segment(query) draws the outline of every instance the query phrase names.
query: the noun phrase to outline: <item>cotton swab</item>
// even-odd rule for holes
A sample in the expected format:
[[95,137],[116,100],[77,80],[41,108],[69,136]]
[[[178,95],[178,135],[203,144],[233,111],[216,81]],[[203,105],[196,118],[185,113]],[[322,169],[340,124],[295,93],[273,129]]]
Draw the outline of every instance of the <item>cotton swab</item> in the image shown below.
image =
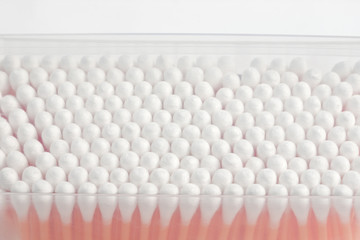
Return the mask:
[[270,221],[269,232],[268,239],[277,239],[279,235],[278,232],[279,227],[281,219],[287,207],[288,201],[288,192],[287,188],[282,185],[278,184],[277,184],[270,187],[268,192],[269,196],[271,196],[267,201],[267,208],[269,213]]
[[309,201],[311,201],[307,198],[310,194],[308,187],[302,184],[300,184],[293,186],[290,190],[290,195],[294,197],[290,197],[290,205],[293,212],[295,214],[298,226],[299,240],[308,239],[308,234],[307,223],[309,212],[310,206]]
[[170,238],[169,231],[170,231],[171,223],[173,217],[176,210],[178,206],[178,196],[173,196],[178,194],[179,190],[177,186],[172,184],[165,184],[160,188],[159,193],[165,196],[159,196],[158,203],[159,207],[160,219],[160,226],[159,239],[161,240],[165,240],[169,238]]
[[78,190],[79,195],[77,200],[79,206],[83,221],[83,236],[87,239],[94,239],[92,238],[93,232],[93,228],[92,223],[97,203],[97,197],[93,195],[97,192],[97,188],[95,184],[88,182],[84,182],[86,183],[81,184]]
[[112,183],[105,183],[99,186],[98,193],[101,194],[98,198],[99,206],[102,218],[102,239],[112,240],[111,239],[112,230],[111,226],[113,217],[116,207],[116,197],[114,196],[110,196],[108,195],[113,195],[117,193],[118,191],[117,187]]
[[62,238],[68,240],[72,239],[72,218],[75,202],[75,197],[70,195],[75,193],[75,189],[73,185],[71,183],[63,181],[64,182],[60,182],[56,185],[55,192],[55,193],[59,193],[59,195],[55,196],[55,203],[57,210],[60,215],[62,223]]
[[139,194],[143,194],[142,195],[138,200],[138,205],[140,213],[142,226],[141,228],[140,237],[141,240],[145,240],[150,238],[150,226],[152,218],[156,208],[157,202],[157,201],[156,197],[150,195],[154,195],[158,193],[158,189],[155,184],[149,183],[145,183],[139,187]]
[[131,183],[124,183],[119,186],[118,193],[122,195],[120,196],[119,197],[119,207],[121,215],[122,222],[121,229],[121,239],[130,239],[131,237],[130,224],[131,226],[133,216],[137,205],[137,200],[135,196],[133,195],[137,194],[138,190],[137,186]]
[[331,201],[327,198],[330,196],[331,192],[330,188],[328,186],[324,185],[318,185],[312,189],[311,194],[313,196],[317,196],[311,199],[311,201],[312,209],[315,215],[317,222],[318,226],[317,227],[317,238],[320,239],[327,239],[328,237],[327,228],[327,224],[330,208]]

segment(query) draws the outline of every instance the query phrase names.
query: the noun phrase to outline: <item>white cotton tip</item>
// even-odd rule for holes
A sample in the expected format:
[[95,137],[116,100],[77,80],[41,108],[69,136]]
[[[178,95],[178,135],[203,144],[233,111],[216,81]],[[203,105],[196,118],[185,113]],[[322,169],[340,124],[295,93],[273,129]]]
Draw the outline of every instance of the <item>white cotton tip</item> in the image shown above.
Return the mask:
[[302,58],[301,57],[297,57],[292,60],[289,65],[289,70],[301,76],[302,75],[306,72],[307,68],[308,68],[307,65],[306,61]]
[[157,138],[159,139],[155,139],[151,144],[151,151],[159,155],[160,156],[164,155],[166,153],[170,150],[170,145],[168,141],[166,139],[162,138]]
[[21,174],[26,167],[28,166],[28,162],[24,154],[18,151],[13,151],[9,153],[8,153],[5,159],[6,165],[8,167],[13,169],[19,174]]
[[254,184],[255,180],[255,176],[253,171],[251,169],[247,168],[242,168],[235,173],[234,178],[234,183],[238,184],[239,185],[245,189],[249,186],[249,185]]
[[191,113],[188,111],[183,109],[179,109],[173,113],[173,122],[177,124],[183,128],[191,123],[192,117]]
[[352,70],[352,65],[348,62],[342,61],[344,62],[339,62],[336,64],[334,66],[332,70],[334,72],[338,74],[341,79],[345,79],[351,74]]
[[0,140],[0,148],[6,153],[8,153],[12,151],[20,150],[20,145],[17,139],[13,136],[2,136]]
[[237,99],[233,99],[226,103],[225,110],[231,113],[231,114],[233,118],[234,119],[242,113],[243,113],[244,109],[244,106],[242,102],[241,101]]
[[345,81],[351,85],[352,89],[355,94],[359,94],[360,92],[360,83],[359,85],[360,79],[360,74],[358,73],[354,73],[350,75],[346,78],[346,80]]
[[129,110],[125,109],[118,109],[120,110],[116,110],[113,114],[112,121],[116,124],[120,126],[122,126],[126,123],[130,122],[131,120],[131,114]]
[[247,86],[252,87],[256,86],[260,81],[260,74],[258,70],[254,68],[247,68],[243,73],[241,78],[241,82],[242,84]]
[[59,139],[54,141],[53,141],[50,146],[50,153],[56,158],[60,158],[63,154],[68,153],[70,149],[69,145],[66,141]]
[[189,154],[190,150],[190,145],[188,141],[186,139],[182,138],[177,138],[173,140],[171,144],[171,152],[175,154],[177,157],[181,158]]
[[200,163],[200,167],[205,169],[209,171],[211,175],[212,174],[216,171],[216,170],[220,168],[220,163],[219,159],[211,155],[209,155],[202,158],[201,157]]
[[95,86],[88,82],[81,82],[77,87],[77,95],[84,99],[84,101],[95,93]]
[[349,224],[352,214],[353,200],[350,198],[353,196],[354,192],[349,186],[342,184],[338,184],[340,185],[335,186],[332,191],[332,195],[340,197],[341,198],[334,198],[333,204],[342,224]]
[[280,144],[281,143],[285,140],[285,133],[284,129],[280,126],[274,126],[266,130],[266,135],[265,139],[272,142],[276,145]]
[[320,184],[321,179],[321,175],[320,174],[317,170],[313,169],[308,169],[303,172],[302,173],[300,177],[300,182],[305,185],[310,189],[311,189],[319,184]]
[[353,190],[348,186],[342,184],[338,184],[340,185],[335,186],[332,191],[332,195],[334,196],[349,197],[353,196]]
[[129,181],[137,186],[140,186],[144,184],[148,181],[149,177],[149,173],[148,170],[142,167],[135,167],[130,171],[129,176]]
[[350,170],[350,163],[348,159],[342,156],[337,156],[333,158],[332,159],[330,165],[330,169],[333,170],[334,170],[340,174],[342,176],[347,172]]
[[136,66],[137,66],[142,69],[145,70],[146,70],[154,66],[155,62],[155,60],[153,56],[149,55],[139,55],[136,62]]
[[96,154],[89,152],[81,156],[80,161],[80,166],[84,168],[89,171],[95,167],[97,167],[99,164],[99,158]]
[[286,69],[286,64],[284,60],[285,59],[279,58],[274,58],[271,62],[269,66],[269,69],[272,69],[280,73],[284,72]]
[[183,56],[179,58],[177,63],[177,67],[183,72],[185,72],[189,69],[194,66],[194,61],[196,61],[192,58],[194,57],[187,56]]
[[101,156],[105,153],[109,152],[110,150],[110,144],[106,139],[102,138],[95,138],[91,144],[91,151],[99,156]]
[[166,169],[162,168],[155,168],[157,169],[153,169],[150,175],[150,179],[149,177],[150,182],[159,187],[163,186],[163,185],[168,183],[170,179],[170,175],[168,171]]
[[234,98],[234,93],[232,89],[228,88],[220,88],[216,93],[215,97],[221,102],[223,106],[225,105]]
[[31,139],[37,139],[37,131],[35,127],[30,123],[23,123],[17,130],[17,131],[16,135],[18,140],[20,144],[24,144],[27,141]]
[[0,169],[0,188],[5,191],[9,191],[14,183],[18,181],[19,177],[18,173],[14,170],[14,169],[7,167]]
[[68,173],[73,169],[79,165],[79,161],[77,157],[74,155],[70,153],[64,153],[59,157],[58,164],[59,166],[64,169],[65,172]]
[[14,55],[8,55],[3,58],[1,63],[4,70],[9,73],[15,69],[19,68],[21,65],[21,61],[19,57]]
[[100,96],[96,95],[92,95],[88,97],[85,103],[85,109],[92,113],[95,113],[103,109],[104,103],[104,101]]
[[11,186],[11,187],[10,191],[14,193],[29,193],[30,191],[30,187],[26,182],[22,181],[19,180],[19,181],[14,182]]
[[283,102],[291,96],[291,90],[289,86],[283,83],[281,83],[277,85],[273,88],[273,97],[281,99]]
[[232,73],[229,73],[224,75],[221,81],[222,81],[222,87],[228,88],[233,90],[237,90],[240,86],[240,77],[236,74]]
[[262,212],[265,201],[264,197],[263,199],[258,197],[265,196],[266,192],[265,188],[259,184],[250,184],[246,189],[245,195],[250,196],[255,196],[253,197],[245,198],[245,208],[247,220],[250,225],[255,225],[260,214]]
[[89,143],[85,140],[81,138],[76,138],[71,141],[70,148],[71,153],[80,158],[80,157],[89,152],[90,147]]
[[184,127],[182,131],[181,137],[182,137],[188,141],[189,141],[189,143],[195,140],[196,139],[200,138],[201,134],[201,130],[197,126],[193,125],[189,125],[185,127]]
[[183,158],[182,158],[180,163],[180,167],[190,173],[191,173],[196,169],[199,167],[200,163],[199,164],[199,159],[194,157],[195,156],[187,156]]
[[120,186],[121,186],[127,182],[128,182],[128,172],[124,169],[120,168],[116,168],[111,171],[109,179],[111,183],[112,183],[119,187]]
[[141,108],[136,110],[133,113],[132,120],[136,123],[141,127],[145,125],[147,123],[151,122],[152,118],[151,112],[145,109]]
[[242,85],[238,88],[235,93],[235,97],[244,103],[245,103],[251,99],[252,99],[253,95],[253,89],[251,87]]
[[239,156],[233,153],[227,153],[222,156],[221,163],[222,168],[230,171],[234,174],[240,170],[243,166],[243,164]]
[[294,157],[288,161],[288,169],[295,171],[296,173],[300,175],[301,173],[307,169],[308,169],[307,161],[305,159],[297,157]]
[[268,64],[266,60],[260,57],[257,57],[255,58],[251,61],[250,66],[258,70],[260,74],[261,73],[264,73],[268,67]]
[[196,66],[197,66],[203,69],[206,69],[210,67],[215,66],[217,61],[216,57],[212,56],[208,56],[202,55],[203,56],[199,56],[196,60]]
[[112,153],[109,152],[102,155],[100,161],[100,166],[105,168],[106,170],[110,171],[118,167],[119,165],[119,160],[117,156],[113,153]]
[[58,68],[59,60],[57,56],[49,55],[43,57],[40,63],[40,66],[45,69],[48,73],[52,72]]
[[53,189],[52,185],[48,182],[40,179],[41,180],[38,180],[32,184],[32,192],[35,193],[52,193],[54,189]]
[[48,152],[43,152],[36,157],[35,166],[41,171],[43,175],[45,175],[48,169],[52,167],[56,166],[56,160],[54,156]]
[[100,130],[99,126],[98,126],[94,124],[90,123],[90,124],[85,125],[82,130],[82,137],[87,141],[90,143],[94,142],[95,140],[99,138],[101,134],[101,130]]
[[330,188],[332,188],[338,185],[341,181],[341,177],[339,173],[337,171],[333,170],[326,170],[326,171],[322,173],[321,179],[321,183],[329,187]]
[[195,95],[199,96],[202,101],[203,99],[203,101],[208,98],[214,96],[214,90],[211,85],[207,82],[204,81],[202,82],[197,83],[195,87],[194,88]]
[[163,136],[166,140],[171,141],[179,137],[180,137],[181,133],[181,129],[179,125],[174,123],[166,123],[162,128],[162,138]]
[[281,99],[275,97],[271,97],[265,102],[264,109],[265,110],[268,112],[269,112],[275,116],[279,115],[283,110],[283,101],[282,103]]
[[311,112],[303,111],[296,115],[295,122],[305,129],[306,130],[313,126],[314,121],[314,117]]
[[196,140],[192,141],[190,150],[192,155],[198,158],[201,158],[205,156],[209,155],[210,151],[210,148],[209,143],[202,139],[194,139]]
[[291,114],[295,115],[303,111],[303,103],[301,99],[298,97],[292,96],[288,98],[287,98],[284,103],[284,110],[291,113]]
[[105,99],[111,96],[113,96],[114,92],[114,87],[108,82],[103,82],[97,86],[95,92],[97,95]]
[[32,121],[34,121],[37,114],[41,113],[45,111],[45,103],[43,99],[35,97],[27,104],[26,108],[26,112],[28,116],[28,118]]
[[169,171],[170,173],[172,172],[180,166],[180,161],[178,157],[175,154],[171,153],[166,153],[160,158],[159,165],[160,167],[165,169]]
[[336,115],[341,112],[343,108],[341,99],[339,97],[335,96],[331,96],[323,100],[322,109],[334,115]]
[[143,99],[148,96],[152,93],[152,87],[150,83],[148,82],[143,81],[138,83],[137,83],[134,88],[134,94],[140,98]]
[[[49,82],[42,82],[37,89],[37,96],[45,100],[45,99],[49,98],[55,94],[56,94],[56,87],[53,83]],[[50,105],[50,103],[48,104]],[[50,107],[52,106],[48,106]]]
[[338,148],[336,144],[336,143],[327,140],[320,143],[318,149],[318,155],[322,156],[328,159],[331,159],[338,155]]
[[60,84],[59,83],[58,90],[58,95],[64,98],[65,99],[70,98],[68,97],[72,96],[76,94],[76,87],[73,83],[66,81],[68,82],[64,82]]
[[360,142],[360,126],[354,125],[356,126],[351,127],[347,132],[347,136],[349,141],[352,141],[356,143],[357,144],[359,144]]
[[226,169],[217,169],[212,176],[212,178],[211,182],[216,185],[221,189],[223,190],[225,187],[233,182],[233,177],[232,172]]
[[346,172],[343,177],[342,182],[344,184],[351,188],[354,192],[358,191],[359,190],[359,186],[358,183],[360,180],[360,173],[359,173],[355,171],[349,170],[351,171]]
[[183,100],[192,95],[193,93],[193,88],[191,84],[187,82],[183,81],[177,83],[174,89],[174,94],[178,96]]
[[36,158],[41,154],[44,152],[44,148],[42,144],[38,140],[32,139],[30,139],[26,141],[23,146],[23,151],[27,159],[30,164],[35,164]]
[[155,154],[157,153],[149,152],[143,153],[140,159],[140,163],[139,163],[141,167],[143,167],[149,171],[150,171],[158,167],[159,163],[159,155]]
[[329,72],[325,74],[324,73],[321,83],[328,85],[331,88],[333,88],[340,83],[341,80],[338,74],[334,72]]
[[168,111],[162,110],[158,110],[160,111],[156,111],[153,115],[153,121],[161,126],[163,126],[170,123],[171,121],[172,116],[171,115]]
[[86,71],[88,71],[93,68],[96,67],[96,58],[92,56],[85,56],[83,57],[82,57],[79,63],[79,67],[82,69]]
[[133,66],[134,62],[131,56],[125,55],[121,55],[123,56],[120,56],[117,62],[117,66],[123,71],[127,71],[129,68]]
[[109,178],[109,174],[107,170],[105,168],[101,167],[94,167],[96,168],[91,169],[88,176],[90,182],[96,185],[97,186],[99,186],[107,182]]
[[45,107],[47,111],[51,113],[55,113],[60,110],[64,108],[65,104],[65,102],[63,98],[61,96],[57,95],[52,95],[48,97],[47,97],[45,101]]
[[303,81],[309,85],[312,88],[316,87],[321,81],[322,79],[322,72],[318,69],[309,69],[309,70],[305,72],[302,78],[302,82]]
[[82,184],[86,182],[87,182],[88,178],[88,174],[87,170],[81,167],[75,167],[69,172],[68,177],[68,181],[73,185],[75,189],[78,189],[80,186]]
[[27,84],[29,81],[29,74],[26,70],[20,68],[13,70],[9,75],[9,81],[10,85],[13,90],[17,90],[18,87],[22,85]]
[[[68,78],[70,81],[71,77],[70,73],[72,73],[70,70],[69,75],[68,77],[67,74],[64,70],[60,69],[55,69],[50,73],[49,82],[50,83],[55,87],[66,81]],[[37,87],[39,88],[43,83],[42,83]],[[44,82],[45,84],[45,81]]]
[[183,103],[184,108],[192,113],[196,112],[197,111],[202,107],[202,101],[199,97],[195,95],[191,95],[191,96],[185,98],[184,101],[184,105]]
[[262,129],[266,130],[272,127],[275,123],[275,119],[272,113],[265,111],[262,112],[256,115],[255,121],[255,125],[262,128]]
[[36,95],[34,88],[27,84],[26,84],[19,86],[16,90],[16,97],[21,105],[27,105],[27,103],[34,99]]
[[202,110],[204,110],[210,114],[214,113],[215,112],[220,111],[222,108],[222,104],[220,100],[216,98],[212,97],[208,98],[203,102],[203,103],[201,107]]
[[262,74],[261,81],[262,83],[270,85],[272,87],[273,87],[279,84],[281,79],[280,75],[277,71],[273,70],[267,70]]
[[295,73],[291,72],[284,72],[281,76],[281,81],[282,83],[288,85],[291,89],[297,82],[298,84],[299,79],[297,75]]
[[286,126],[285,133],[286,139],[295,143],[299,143],[300,141],[304,140],[305,136],[305,132],[303,128],[298,124],[296,123],[292,123],[294,124],[290,124],[287,128]]
[[331,96],[332,91],[331,87],[325,84],[321,84],[319,85],[313,89],[312,94],[314,96],[318,97],[318,99],[322,101],[323,100]]
[[160,69],[156,68],[151,68],[145,71],[145,81],[149,83],[154,86],[157,83],[161,81],[162,81],[163,77],[162,72]]
[[356,143],[355,143],[351,141],[346,141],[341,144],[339,149],[340,155],[345,157],[351,161],[357,157],[359,156],[359,149]]
[[99,68],[93,68],[87,72],[87,79],[92,85],[96,86],[100,84],[105,81],[106,77],[105,71]]
[[317,219],[317,220],[323,222],[321,223],[326,223],[328,216],[330,208],[330,199],[327,198],[331,195],[331,191],[329,187],[325,185],[318,185],[312,189],[311,194],[312,196],[316,196],[317,197],[311,199],[312,208]]
[[16,109],[12,111],[11,111],[8,116],[8,122],[14,130],[16,130],[23,124],[27,123],[29,120],[29,119],[26,112],[24,110],[20,109]]
[[169,83],[164,81],[160,81],[153,86],[152,93],[157,96],[162,100],[163,100],[167,97],[171,95],[173,91],[172,87]]
[[92,123],[93,117],[91,113],[87,110],[83,108],[78,110],[77,110],[74,115],[74,124],[75,122],[78,126],[83,127]]
[[78,65],[78,59],[74,56],[63,56],[60,61],[59,63],[59,67],[67,71],[71,69],[76,68]]
[[258,127],[252,127],[248,129],[247,129],[245,133],[245,139],[255,146],[257,146],[260,142],[264,141],[265,137],[265,132],[262,128]]
[[71,123],[73,119],[73,115],[72,112],[66,109],[62,109],[58,111],[57,111],[54,116],[54,122],[59,128],[63,129],[66,125]]
[[261,100],[256,98],[251,98],[250,100],[245,103],[244,108],[245,112],[247,112],[254,115],[258,114],[263,111],[263,104]]
[[[168,226],[169,223],[178,205],[178,198],[175,196],[179,194],[179,189],[176,185],[172,184],[164,184],[159,190],[159,194],[161,195],[165,195],[165,197],[160,197],[159,200],[159,207],[161,223],[164,226]],[[174,197],[170,197],[170,196],[174,195]]]
[[290,198],[290,204],[291,208],[295,215],[299,224],[303,225],[306,224],[308,217],[310,206],[309,202],[310,200],[306,197],[310,195],[310,191],[309,191],[308,187],[302,184],[300,184],[293,186],[290,190],[290,195],[296,197]]
[[355,116],[359,116],[360,112],[357,106],[359,106],[360,102],[360,97],[359,95],[355,95],[351,97],[346,101],[345,105],[345,109],[348,111],[352,112]]
[[174,86],[179,83],[182,79],[183,78],[182,73],[179,68],[173,67],[168,67],[164,72],[164,81],[168,82],[169,83],[173,86]]
[[258,157],[265,160],[266,159],[271,156],[272,156],[276,153],[276,149],[275,144],[269,141],[263,141],[257,145],[256,149],[256,153]]
[[212,155],[220,159],[226,154],[230,152],[231,151],[231,147],[225,140],[219,139],[212,143],[211,150]]
[[309,162],[309,168],[312,169],[316,170],[320,173],[323,173],[329,169],[329,162],[325,157],[321,156],[315,156],[311,158]]
[[30,185],[31,185],[37,181],[41,179],[42,179],[42,175],[41,171],[37,168],[32,166],[28,166],[30,167],[27,167],[23,170],[21,178],[22,180]]
[[58,211],[59,211],[62,222],[62,223],[66,224],[70,224],[72,219],[73,208],[75,203],[75,198],[70,194],[74,194],[76,191],[74,187],[71,183],[63,181],[57,184],[55,188],[55,193],[61,193],[55,197],[55,203]]
[[223,139],[229,143],[230,145],[234,145],[235,143],[241,139],[242,139],[243,135],[241,129],[237,127],[233,126],[226,129],[223,134]]
[[122,137],[128,140],[129,141],[131,141],[135,139],[140,136],[140,132],[141,130],[138,124],[137,124],[133,122],[128,122],[130,123],[125,123],[122,127],[121,133]]
[[125,76],[123,71],[116,68],[112,68],[107,71],[106,78],[106,82],[110,83],[113,87],[114,87],[120,84],[120,83],[124,81]]
[[287,162],[285,158],[280,155],[275,155],[271,156],[267,159],[266,164],[267,168],[272,169],[277,174],[279,174],[287,169]]
[[121,157],[120,158],[120,166],[126,170],[129,171],[135,167],[138,166],[139,162],[139,157],[135,152],[129,151],[124,153],[123,153]]
[[242,187],[240,185],[236,184],[228,184],[223,191],[223,194],[229,197],[224,197],[222,201],[222,216],[225,223],[230,225],[236,216],[239,210],[242,208],[243,204],[243,199],[238,196],[244,196],[244,191]]
[[322,142],[325,141],[326,137],[326,131],[320,126],[316,126],[316,125],[311,127],[307,130],[306,137],[307,139],[312,142],[316,145],[318,145]]
[[111,145],[111,152],[115,154],[115,155],[119,157],[124,153],[130,150],[130,144],[126,139],[122,138],[118,138],[114,140],[113,141]]
[[139,68],[134,67],[130,67],[126,72],[125,77],[126,81],[127,81],[135,85],[136,84],[144,80],[145,76],[143,71]]
[[38,68],[39,66],[39,58],[36,56],[32,55],[28,55],[23,57],[22,56],[21,62],[21,66],[25,69],[29,71],[30,71],[35,68]]
[[177,169],[175,170],[174,170],[170,177],[170,182],[180,188],[181,187],[190,182],[190,175],[189,171],[188,171],[184,169]]
[[321,109],[321,102],[318,97],[314,96],[312,96],[307,99],[307,100],[304,101],[304,110],[309,112],[313,114],[317,114]]
[[4,168],[6,165],[6,156],[4,152],[4,150],[3,152],[0,148],[0,169]]
[[292,189],[291,188],[299,183],[299,178],[298,174],[294,170],[288,169],[280,173],[278,183],[284,186],[288,189]]
[[193,113],[192,124],[200,128],[201,129],[205,126],[211,123],[211,117],[209,113],[203,110],[199,110]]
[[259,171],[256,176],[256,183],[261,185],[262,186],[267,190],[269,189],[269,187],[275,184],[276,184],[277,180],[276,172],[271,169],[266,168],[268,169],[263,169],[259,170]]
[[360,157],[358,157],[354,159],[351,163],[351,170],[353,170],[359,172],[360,172]]
[[270,219],[270,223],[272,227],[278,227],[282,217],[287,207],[288,199],[287,200],[288,193],[288,189],[284,186],[280,184],[277,184],[270,187],[268,193],[269,196],[274,196],[269,198],[267,204],[269,211]]
[[139,155],[140,155],[145,152],[148,152],[150,149],[150,144],[146,139],[142,138],[137,138],[132,141],[131,146],[132,151],[133,151]]
[[102,129],[101,134],[102,137],[110,142],[114,141],[116,139],[120,136],[121,129],[120,128],[117,124],[111,123],[107,123],[109,124],[104,125]]
[[256,157],[253,157],[249,158],[246,162],[245,167],[251,169],[255,174],[259,172],[259,171],[265,167],[264,161],[261,159]]
[[4,95],[0,100],[0,107],[3,114],[7,115],[12,111],[19,108],[20,107],[19,104],[18,100],[13,96],[11,95]]
[[337,114],[336,119],[336,124],[337,126],[341,126],[345,128],[346,129],[348,129],[354,126],[355,124],[355,117],[352,112],[346,111],[344,111]]
[[200,199],[200,209],[202,221],[203,224],[209,224],[214,215],[218,209],[220,205],[221,201],[221,199],[214,196],[218,196],[221,195],[221,190],[217,185],[213,184],[209,184],[209,185],[204,186],[201,191],[202,195],[209,196]]
[[159,97],[153,94],[146,96],[143,101],[143,108],[146,109],[152,113],[154,113],[160,111],[162,107],[162,102]]
[[47,170],[45,176],[45,180],[51,184],[54,188],[59,182],[63,181],[66,181],[66,175],[65,171],[61,167],[53,166],[48,169]]
[[210,183],[211,181],[211,176],[208,170],[207,170],[203,168],[199,168],[197,169],[196,169],[192,172],[190,182],[197,185],[198,186],[204,186]]
[[304,140],[297,143],[297,154],[298,156],[307,160],[315,156],[317,152],[317,150],[316,145],[312,142],[308,140]]
[[248,159],[254,155],[254,149],[252,145],[249,141],[245,140],[241,139],[243,140],[241,140],[234,144],[233,150],[235,154],[237,154],[243,161],[247,161]]
[[9,125],[9,121],[1,117],[0,118],[0,137],[4,137],[7,136],[12,135],[12,128],[10,124]]

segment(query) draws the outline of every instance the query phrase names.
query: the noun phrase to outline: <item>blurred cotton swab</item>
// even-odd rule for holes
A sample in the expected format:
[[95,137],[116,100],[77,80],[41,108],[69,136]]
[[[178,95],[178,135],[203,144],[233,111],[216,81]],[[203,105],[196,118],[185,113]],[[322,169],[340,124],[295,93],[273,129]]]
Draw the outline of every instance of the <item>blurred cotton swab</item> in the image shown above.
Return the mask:
[[294,186],[290,189],[290,194],[291,196],[290,201],[290,205],[292,210],[296,217],[298,225],[298,232],[299,240],[304,240],[308,239],[308,234],[307,223],[309,212],[310,206],[309,201],[311,200],[307,197],[310,195],[309,189],[304,184],[299,184]]
[[87,182],[82,184],[81,184],[78,190],[79,195],[78,198],[78,204],[83,220],[83,233],[84,239],[86,239],[91,240],[93,235],[93,230],[92,223],[95,211],[97,204],[97,199],[96,195],[93,195],[97,192],[97,188],[93,183]]
[[317,239],[327,239],[328,235],[327,234],[327,220],[329,215],[330,207],[330,201],[329,197],[331,193],[331,192],[330,188],[325,185],[319,185],[315,187],[314,187],[311,192],[311,196],[316,196],[311,199],[312,208],[316,218],[317,222]]
[[137,186],[131,183],[124,183],[119,187],[118,192],[120,194],[119,199],[119,207],[121,215],[122,220],[121,233],[121,239],[130,239],[130,235],[131,231],[130,230],[130,226],[133,216],[137,204],[136,195],[138,191]]
[[165,196],[159,196],[159,200],[160,224],[160,228],[159,239],[161,240],[165,240],[170,238],[169,234],[170,224],[178,205],[178,196],[176,196],[179,192],[179,190],[177,186],[172,184],[165,184],[160,188],[159,193]]
[[116,194],[118,190],[116,186],[112,183],[103,183],[99,188],[98,193],[100,194],[98,198],[100,210],[102,218],[102,239],[107,240],[111,240],[111,226],[113,217],[116,207],[116,196],[113,195]]
[[71,240],[72,238],[72,230],[71,232],[72,224],[72,218],[75,202],[75,197],[71,195],[75,193],[75,189],[73,185],[71,183],[63,181],[58,183],[55,189],[55,192],[60,194],[55,196],[55,201],[56,207],[61,219],[62,223],[62,239],[67,240]]
[[287,188],[283,185],[278,184],[270,187],[268,193],[270,197],[268,198],[267,203],[267,207],[269,214],[270,218],[269,231],[270,231],[268,237],[269,240],[274,240],[278,239],[278,231],[281,219],[287,207],[288,201],[288,197],[287,199],[288,193]]
[[146,183],[142,185],[141,185],[139,189],[139,194],[143,194],[138,196],[138,205],[140,213],[141,219],[141,225],[140,240],[143,240],[150,239],[150,226],[153,216],[154,213],[157,206],[157,200],[156,196],[152,196],[150,195],[155,195],[158,193],[158,189],[155,184],[150,183]]

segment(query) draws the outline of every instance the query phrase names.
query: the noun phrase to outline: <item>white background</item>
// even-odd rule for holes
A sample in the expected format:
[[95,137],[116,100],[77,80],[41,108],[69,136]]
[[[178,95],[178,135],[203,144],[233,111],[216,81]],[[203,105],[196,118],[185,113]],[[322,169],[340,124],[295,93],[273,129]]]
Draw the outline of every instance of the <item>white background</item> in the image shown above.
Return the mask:
[[17,0],[0,0],[0,34],[47,33],[202,33],[253,34],[317,35],[340,36],[360,36],[360,2],[356,0],[304,0],[300,1],[290,0],[250,0],[246,1],[222,0],[182,0],[120,0],[116,1],[110,0]]

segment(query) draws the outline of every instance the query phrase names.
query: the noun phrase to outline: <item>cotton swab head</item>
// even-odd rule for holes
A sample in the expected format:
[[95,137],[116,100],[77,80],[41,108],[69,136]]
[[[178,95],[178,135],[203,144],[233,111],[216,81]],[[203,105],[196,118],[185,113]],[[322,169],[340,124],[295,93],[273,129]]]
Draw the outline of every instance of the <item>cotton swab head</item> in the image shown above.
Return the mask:
[[260,196],[265,196],[266,192],[266,190],[262,185],[258,184],[251,184],[246,188],[246,192],[245,192],[249,197],[245,199],[245,207],[247,219],[249,224],[251,225],[255,225],[259,216],[263,209],[263,207],[265,203],[265,199]]
[[316,217],[319,222],[325,223],[328,217],[329,212],[330,208],[330,200],[327,198],[330,196],[331,192],[330,188],[328,186],[320,184],[312,189],[311,194],[312,196],[316,196],[317,197],[311,199],[312,208]]
[[268,191],[269,196],[273,196],[268,199],[267,204],[268,209],[270,217],[271,225],[271,226],[275,228],[279,226],[278,225],[287,207],[288,199],[287,200],[288,192],[288,191],[286,187],[282,185],[278,184],[271,186]]
[[179,189],[176,185],[172,184],[165,184],[161,186],[159,190],[159,194],[163,194],[165,196],[163,197],[159,196],[159,209],[160,213],[161,223],[163,226],[167,226],[169,224],[172,217],[178,205],[178,199],[176,195],[179,194]]
[[72,216],[73,208],[75,204],[75,197],[71,196],[71,194],[74,194],[76,190],[74,186],[71,183],[63,181],[64,182],[60,182],[56,185],[55,192],[56,193],[62,193],[60,195],[55,197],[55,203],[61,218],[61,219],[64,224],[70,224],[72,220]]

